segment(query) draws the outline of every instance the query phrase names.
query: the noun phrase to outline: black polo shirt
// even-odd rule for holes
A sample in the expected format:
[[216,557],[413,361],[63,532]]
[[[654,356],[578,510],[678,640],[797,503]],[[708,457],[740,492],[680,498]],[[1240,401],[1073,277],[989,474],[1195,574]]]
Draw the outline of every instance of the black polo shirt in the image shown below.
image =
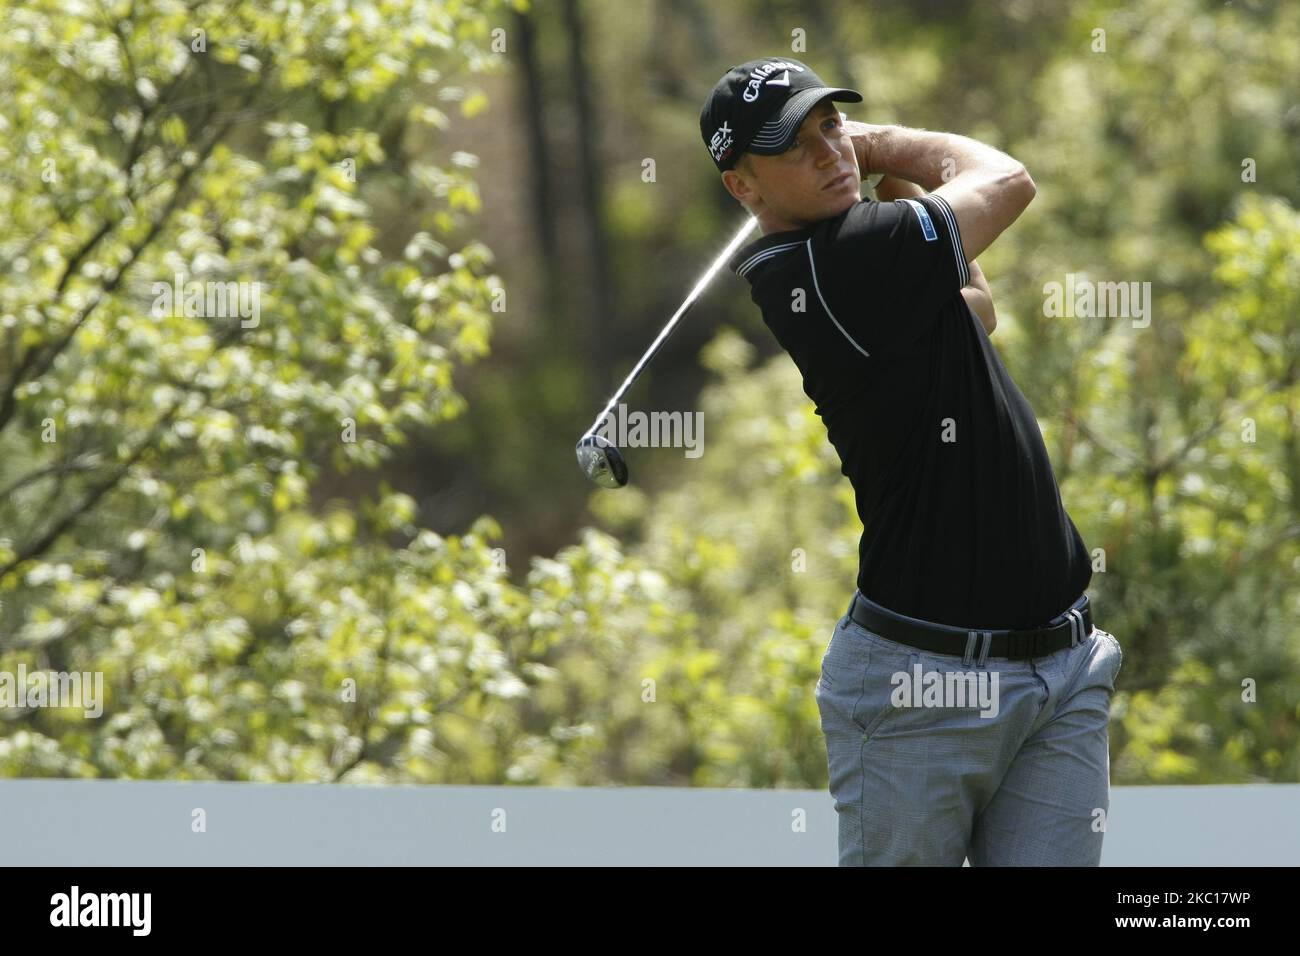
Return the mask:
[[739,251],[727,265],[752,283],[751,296],[780,345],[791,355],[855,492],[858,515],[863,524],[857,586],[870,599],[902,614],[975,630],[1041,626],[1070,607],[1091,581],[1091,563],[1084,541],[1064,508],[1036,417],[959,291],[970,278],[952,208],[939,195],[889,202],[859,201],[843,213],[807,229],[768,234]]

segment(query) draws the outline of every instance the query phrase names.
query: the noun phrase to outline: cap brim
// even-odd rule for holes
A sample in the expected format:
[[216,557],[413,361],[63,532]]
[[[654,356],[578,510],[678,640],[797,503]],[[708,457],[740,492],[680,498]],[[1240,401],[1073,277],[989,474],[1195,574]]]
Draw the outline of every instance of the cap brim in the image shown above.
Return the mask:
[[813,107],[823,99],[828,97],[834,101],[847,102],[862,102],[863,98],[859,92],[845,88],[816,87],[799,91],[789,98],[774,115],[767,120],[745,147],[746,151],[761,155],[775,155],[786,151],[794,139],[801,125]]

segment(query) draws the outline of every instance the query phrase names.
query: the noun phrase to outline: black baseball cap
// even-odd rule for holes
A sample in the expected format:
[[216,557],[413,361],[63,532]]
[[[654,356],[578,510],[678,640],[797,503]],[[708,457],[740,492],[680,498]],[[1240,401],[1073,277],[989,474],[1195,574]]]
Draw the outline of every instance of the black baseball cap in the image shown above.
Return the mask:
[[796,137],[800,126],[814,105],[824,98],[845,102],[862,102],[863,96],[854,89],[827,87],[810,67],[799,61],[785,57],[770,57],[748,61],[730,69],[716,84],[705,102],[700,118],[701,135],[720,172],[733,168],[741,153],[746,151],[761,155],[775,155],[786,151]]

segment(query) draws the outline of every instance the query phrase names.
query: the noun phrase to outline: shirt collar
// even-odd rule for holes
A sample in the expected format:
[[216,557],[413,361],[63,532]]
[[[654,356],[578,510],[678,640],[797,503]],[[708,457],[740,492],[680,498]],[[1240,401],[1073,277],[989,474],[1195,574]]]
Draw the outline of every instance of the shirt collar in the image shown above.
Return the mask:
[[764,235],[743,247],[728,260],[728,268],[733,272],[746,278],[752,283],[756,278],[761,266],[779,257],[785,252],[802,243],[811,235],[811,230],[806,229],[785,230]]

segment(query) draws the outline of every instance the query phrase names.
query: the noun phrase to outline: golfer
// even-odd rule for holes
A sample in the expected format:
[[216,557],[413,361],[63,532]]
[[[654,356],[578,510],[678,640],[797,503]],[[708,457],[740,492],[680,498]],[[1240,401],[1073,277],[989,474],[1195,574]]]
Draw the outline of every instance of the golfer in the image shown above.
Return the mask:
[[[766,325],[794,361],[855,493],[862,531],[856,592],[830,638],[815,691],[828,751],[829,785],[838,815],[840,865],[1098,865],[1109,806],[1108,724],[1110,700],[1123,655],[1114,636],[1094,627],[1086,590],[1092,572],[1089,553],[1062,502],[1035,415],[989,341],[996,323],[991,291],[974,259],[1022,214],[1037,190],[1025,166],[1000,151],[958,134],[849,122],[834,103],[863,101],[855,90],[827,87],[807,65],[784,56],[749,61],[726,72],[707,98],[700,119],[702,137],[729,193],[756,217],[764,234],[733,256],[728,267],[747,280]],[[874,202],[860,198],[860,181],[880,174]]]

